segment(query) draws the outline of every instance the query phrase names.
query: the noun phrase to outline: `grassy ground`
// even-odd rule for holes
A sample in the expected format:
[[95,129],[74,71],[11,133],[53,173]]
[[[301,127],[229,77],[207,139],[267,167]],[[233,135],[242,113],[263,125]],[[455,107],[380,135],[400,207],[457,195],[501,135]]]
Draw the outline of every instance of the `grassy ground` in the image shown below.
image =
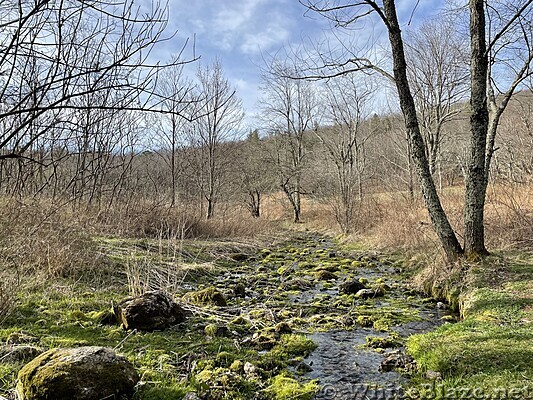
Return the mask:
[[[395,271],[395,261],[377,258],[376,254],[342,246],[332,239],[309,233],[293,233],[291,238],[274,244],[230,241],[168,240],[96,237],[93,244],[100,252],[99,268],[93,268],[88,274],[75,277],[58,277],[39,284],[27,285],[19,292],[15,310],[0,326],[0,341],[4,342],[13,334],[23,333],[35,337],[42,349],[91,345],[107,346],[128,357],[140,373],[142,382],[136,395],[137,399],[180,399],[189,391],[201,393],[204,399],[265,399],[312,398],[319,388],[317,382],[299,378],[299,366],[316,345],[302,333],[335,329],[352,329],[358,326],[373,327],[384,338],[401,345],[404,339],[390,330],[396,325],[420,319],[417,308],[413,308],[421,299],[411,296],[407,302],[402,296],[405,290],[399,276],[381,276],[375,265]],[[161,332],[130,332],[102,322],[113,304],[130,295],[156,288],[163,288],[187,303],[192,315],[185,323]],[[387,287],[386,304],[375,306],[378,299],[356,300],[353,295],[326,292],[349,277],[363,276],[365,270],[376,273],[365,283],[370,287]],[[0,363],[0,394],[9,394],[23,362]],[[206,296],[197,294],[204,289],[209,293],[217,290],[225,296],[228,305],[220,308]],[[250,294],[246,299],[233,294],[239,284]],[[381,348],[383,344],[371,342],[368,347]],[[303,296],[296,304],[292,298]],[[419,303],[418,307],[425,308],[426,304]]]
[[[408,342],[408,350],[414,356],[422,371],[418,379],[412,382],[412,393],[416,394],[422,384],[426,385],[426,398],[459,398],[471,388],[471,396],[487,396],[485,397],[462,397],[467,398],[509,399],[533,399],[533,253],[507,253],[486,258],[483,262],[468,269],[460,298],[463,319],[458,323],[445,325],[430,333],[411,337]],[[433,382],[428,376],[436,378]]]

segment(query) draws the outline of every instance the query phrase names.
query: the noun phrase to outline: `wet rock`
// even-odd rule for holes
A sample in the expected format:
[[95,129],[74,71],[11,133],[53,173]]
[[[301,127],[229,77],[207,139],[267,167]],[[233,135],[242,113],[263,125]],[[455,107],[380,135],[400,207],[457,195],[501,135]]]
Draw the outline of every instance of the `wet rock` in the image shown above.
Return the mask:
[[42,353],[42,349],[38,347],[32,345],[24,344],[16,345],[10,345],[0,346],[0,363],[15,363],[25,361],[29,361],[37,356]]
[[360,290],[367,289],[367,286],[362,282],[358,280],[349,280],[340,284],[339,289],[340,292],[346,294],[355,294],[360,291]]
[[301,361],[295,366],[296,371],[302,374],[310,372],[314,371],[313,370],[313,368],[308,364],[303,361]]
[[132,394],[135,384],[139,381],[139,377],[135,369],[125,357],[117,355],[112,349],[102,347],[92,346],[66,349],[52,349],[42,354],[23,367],[18,374],[17,392],[22,400],[44,400],[53,398],[55,400],[88,400],[115,399]]
[[33,336],[21,331],[22,332],[14,332],[9,335],[6,341],[6,344],[10,345],[29,344],[34,344],[39,342],[39,338]]
[[290,291],[297,290],[304,290],[309,288],[313,286],[313,284],[309,281],[305,279],[299,278],[293,278],[282,283],[281,285],[281,289],[284,290]]
[[227,302],[225,297],[219,290],[214,287],[208,287],[202,290],[188,293],[183,296],[184,300],[203,305],[227,306]]
[[115,314],[118,320],[125,329],[137,329],[143,331],[150,331],[164,329],[170,326],[183,322],[186,318],[186,311],[176,303],[168,293],[159,292],[148,292],[140,296],[132,298],[128,298],[119,303],[115,308]]
[[233,291],[234,297],[243,298],[247,297],[246,296],[246,288],[244,284],[242,283],[238,283],[234,286]]
[[320,270],[315,273],[315,275],[316,279],[321,281],[326,280],[332,280],[337,279],[337,275],[335,273],[325,270]]
[[362,289],[358,291],[355,295],[356,298],[361,299],[366,299],[380,297],[384,296],[385,292],[380,288],[375,288],[373,289]]
[[416,365],[413,358],[409,356],[398,351],[390,352],[381,363],[379,367],[379,372],[389,372],[395,370],[400,370],[411,371],[416,370]]

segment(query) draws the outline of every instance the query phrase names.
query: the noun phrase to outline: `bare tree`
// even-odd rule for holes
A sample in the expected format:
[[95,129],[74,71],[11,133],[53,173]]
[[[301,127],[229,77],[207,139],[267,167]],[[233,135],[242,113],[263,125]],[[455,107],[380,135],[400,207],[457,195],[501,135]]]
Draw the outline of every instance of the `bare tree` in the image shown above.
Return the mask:
[[369,79],[363,81],[352,75],[347,75],[335,80],[330,81],[325,84],[325,122],[332,126],[328,129],[316,129],[315,132],[325,149],[328,156],[336,167],[336,194],[340,200],[340,204],[334,210],[337,221],[345,233],[349,232],[352,228],[356,204],[356,200],[361,201],[363,197],[363,182],[366,165],[366,144],[374,132],[373,120],[364,121],[369,118],[369,107],[374,89]]
[[[468,63],[467,44],[462,36],[458,33],[454,21],[444,18],[423,23],[420,27],[408,31],[406,38],[406,53],[408,69],[408,75],[419,117],[419,121],[424,139],[431,174],[435,176],[437,169],[441,172],[442,143],[445,138],[445,124],[457,117],[462,110],[458,103],[464,101],[468,90]],[[439,172],[439,187],[442,187],[442,178]]]
[[163,71],[158,81],[157,92],[162,99],[162,105],[168,113],[160,115],[149,115],[150,120],[154,123],[156,135],[154,143],[157,147],[156,151],[167,166],[170,173],[171,184],[170,191],[170,207],[175,206],[177,197],[178,187],[178,176],[181,170],[180,163],[179,150],[184,148],[187,143],[187,137],[186,132],[189,121],[193,119],[196,111],[197,104],[192,97],[193,83],[183,76],[183,65],[174,63]]
[[[522,37],[527,38],[531,33],[531,29],[527,29],[531,23],[530,17],[532,0],[493,2],[494,9],[500,9],[493,14],[500,18],[499,26],[490,37],[488,46],[486,41],[487,29],[485,4],[484,0],[470,0],[470,96],[471,100],[470,135],[470,154],[466,178],[464,223],[465,221],[464,252],[468,256],[487,255],[484,234],[484,206],[490,163],[494,147],[492,132],[496,133],[498,112],[493,112],[489,122],[489,110],[487,106],[489,67],[489,55],[493,54],[492,50],[513,48],[505,38],[515,32],[523,32]],[[443,208],[432,176],[410,83],[408,77],[408,69],[402,34],[394,0],[375,1],[371,0],[352,1],[328,0],[318,2],[307,0],[306,4],[308,8],[331,19],[339,26],[350,26],[374,15],[382,22],[387,31],[392,57],[393,74],[388,73],[367,58],[355,56],[347,60],[341,60],[337,63],[324,65],[329,71],[330,76],[343,74],[349,72],[374,70],[394,81],[396,87],[419,182],[433,225],[448,258],[453,260],[463,254],[463,250]],[[520,46],[523,63],[519,65],[514,58],[510,64],[514,74],[513,82],[506,93],[510,96],[529,73],[531,61],[531,47],[526,44]],[[497,109],[503,110],[507,104],[504,100]],[[314,77],[325,75],[314,73]]]
[[299,73],[277,60],[273,60],[268,70],[263,75],[263,96],[261,100],[263,118],[275,140],[275,152],[272,157],[278,173],[280,186],[290,202],[294,216],[294,222],[300,222],[301,216],[302,174],[304,170],[307,150],[305,146],[305,136],[314,128],[313,123],[317,113],[318,102],[313,85],[308,81],[291,79],[290,75]]
[[216,61],[211,65],[204,67],[200,66],[197,71],[198,87],[198,92],[195,96],[199,99],[200,104],[197,117],[190,133],[190,138],[195,154],[195,163],[197,170],[197,181],[202,194],[207,203],[206,218],[210,219],[214,216],[215,206],[218,200],[229,155],[223,153],[221,143],[238,138],[241,124],[244,114],[241,102],[232,86],[224,75],[220,61]]
[[120,93],[121,109],[137,110],[148,109],[159,111],[159,101],[152,95],[158,72],[164,67],[147,63],[150,52],[157,43],[165,39],[163,33],[166,27],[167,9],[158,3],[154,3],[149,13],[144,13],[130,0],[115,2],[103,2],[99,0],[67,0],[59,2],[16,0],[5,0],[0,5],[0,116],[0,121],[8,121],[4,126],[10,127],[0,132],[0,159],[23,158],[37,140],[47,135],[63,121],[71,121],[69,110],[79,110],[80,104],[74,100],[90,94],[95,101],[98,97],[102,100],[82,105],[86,109],[110,109],[117,106],[105,102],[108,92]]
[[253,217],[259,218],[261,214],[261,208],[263,196],[266,192],[274,187],[273,176],[267,161],[268,159],[263,141],[259,136],[258,130],[254,130],[249,133],[247,138],[241,145],[238,160],[238,165],[240,184],[245,196],[245,204]]

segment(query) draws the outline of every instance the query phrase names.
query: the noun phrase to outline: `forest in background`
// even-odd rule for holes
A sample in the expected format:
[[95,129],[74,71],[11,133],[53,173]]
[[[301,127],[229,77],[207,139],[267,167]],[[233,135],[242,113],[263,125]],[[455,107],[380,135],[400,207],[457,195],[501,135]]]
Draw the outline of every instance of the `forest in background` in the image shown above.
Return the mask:
[[[533,152],[531,72],[531,2],[496,1],[488,7],[472,2],[469,35],[464,4],[450,2],[440,14],[414,28],[400,32],[393,2],[386,1],[380,6],[371,1],[341,7],[336,3],[307,2],[303,8],[331,20],[331,30],[345,30],[340,47],[316,43],[314,48],[290,49],[264,60],[259,111],[244,127],[244,110],[238,93],[225,76],[221,62],[202,62],[189,41],[165,62],[151,62],[150,54],[173,34],[168,32],[169,9],[156,3],[149,12],[131,2],[111,3],[65,1],[59,4],[3,1],[0,95],[0,192],[2,196],[2,253],[8,265],[38,267],[51,271],[76,240],[70,237],[108,233],[112,234],[174,238],[250,236],[284,227],[288,221],[340,233],[382,248],[438,252],[440,247],[451,261],[464,251],[474,256],[486,253],[484,230],[490,247],[531,246],[532,228],[531,195]],[[350,26],[373,12],[383,21],[391,39],[390,46],[369,42],[363,49],[350,41]]]

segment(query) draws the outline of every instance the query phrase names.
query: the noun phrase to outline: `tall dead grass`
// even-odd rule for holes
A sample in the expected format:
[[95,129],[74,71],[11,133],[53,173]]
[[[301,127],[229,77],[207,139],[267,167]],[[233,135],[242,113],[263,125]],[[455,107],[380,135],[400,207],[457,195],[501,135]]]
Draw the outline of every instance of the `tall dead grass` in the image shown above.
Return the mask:
[[47,277],[62,276],[85,270],[94,264],[94,248],[88,232],[71,213],[66,211],[58,212],[55,206],[41,202],[24,202],[17,200],[9,200],[3,199],[0,211],[0,257],[2,261],[0,267],[5,272],[16,276],[35,275],[43,275]]

